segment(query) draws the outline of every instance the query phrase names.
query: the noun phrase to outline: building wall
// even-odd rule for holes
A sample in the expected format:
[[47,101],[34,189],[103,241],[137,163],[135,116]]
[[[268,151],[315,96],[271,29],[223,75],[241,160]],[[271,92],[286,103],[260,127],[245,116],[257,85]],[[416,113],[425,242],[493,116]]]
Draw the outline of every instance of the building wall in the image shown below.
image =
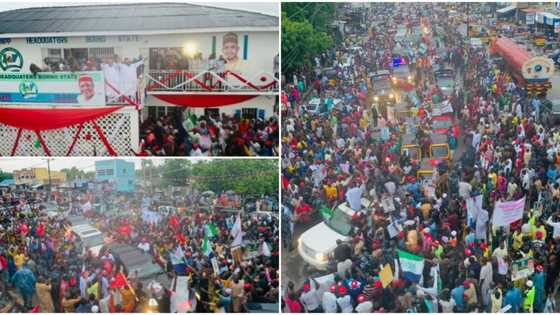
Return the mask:
[[[47,168],[33,168],[31,169],[25,169],[17,171],[14,171],[14,177],[16,181],[16,184],[27,184],[31,185],[36,184],[49,184],[49,176]],[[66,175],[64,172],[56,171],[51,171],[51,183],[54,185],[60,185],[66,182]]]
[[25,169],[21,170],[15,170],[14,173],[14,178],[16,182],[17,185],[23,184],[27,184],[29,185],[33,184],[35,179],[35,175],[33,171],[30,169]]
[[[91,48],[114,47],[115,53],[122,57],[135,58],[141,55],[145,58],[149,58],[149,48],[182,47],[188,43],[193,43],[206,59],[212,53],[213,37],[216,37],[216,52],[217,56],[221,55],[223,32],[214,33],[180,34],[146,35],[116,36],[98,36],[94,42],[90,36],[60,37],[51,43],[44,44],[31,41],[26,38],[0,39],[0,50],[9,47],[15,48],[22,54],[24,61],[22,71],[28,72],[31,62],[41,66],[44,57],[46,57],[48,48]],[[247,64],[247,73],[254,73],[255,76],[262,72],[273,73],[273,58],[279,53],[278,38],[278,32],[267,31],[263,32],[236,32],[240,48],[239,55],[242,59],[244,55],[244,47],[243,42],[244,36],[248,35]]]
[[135,176],[134,163],[116,159],[114,160],[104,160],[95,162],[95,177],[96,181],[110,181],[115,183],[115,188],[119,191],[132,192],[135,188]]
[[[33,170],[35,174],[36,179],[44,184],[48,184],[49,180],[48,169],[46,168],[34,168]],[[51,170],[51,183],[54,185],[59,185],[65,183],[67,178],[65,173],[64,172],[56,171]]]

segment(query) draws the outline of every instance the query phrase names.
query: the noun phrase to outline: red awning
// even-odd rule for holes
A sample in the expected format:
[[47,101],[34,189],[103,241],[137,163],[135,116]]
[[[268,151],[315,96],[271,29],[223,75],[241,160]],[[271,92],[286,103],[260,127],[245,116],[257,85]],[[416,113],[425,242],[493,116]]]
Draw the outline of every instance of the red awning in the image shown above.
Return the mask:
[[229,94],[216,94],[218,93],[210,94],[169,94],[151,94],[155,97],[166,102],[176,105],[185,107],[204,108],[219,107],[231,105],[249,100],[258,96],[258,95]]
[[0,123],[5,124],[20,129],[39,131],[57,129],[85,123],[107,115],[122,108],[124,106],[110,106],[112,107],[80,108],[43,108],[39,109],[35,108],[0,108]]

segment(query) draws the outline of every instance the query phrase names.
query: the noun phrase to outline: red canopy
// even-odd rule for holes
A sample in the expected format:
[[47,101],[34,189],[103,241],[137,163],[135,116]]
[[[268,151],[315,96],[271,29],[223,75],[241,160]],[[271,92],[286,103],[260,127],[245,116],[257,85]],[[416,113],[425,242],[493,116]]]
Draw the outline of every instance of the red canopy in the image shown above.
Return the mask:
[[0,108],[0,123],[5,124],[20,129],[39,131],[57,129],[92,121],[98,118],[109,114],[122,108],[122,106],[109,106],[111,107],[88,108],[54,108],[56,109],[47,108],[38,109],[32,108]]
[[182,94],[176,93],[178,94],[153,94],[153,96],[166,102],[176,105],[185,107],[204,108],[218,107],[230,105],[246,101],[256,97],[258,95],[230,94]]

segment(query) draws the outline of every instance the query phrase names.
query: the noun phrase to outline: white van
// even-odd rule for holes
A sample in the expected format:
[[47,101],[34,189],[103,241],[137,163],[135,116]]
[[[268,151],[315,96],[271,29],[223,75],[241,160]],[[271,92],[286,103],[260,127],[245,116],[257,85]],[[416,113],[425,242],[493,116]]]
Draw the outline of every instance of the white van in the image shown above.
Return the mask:
[[97,229],[89,224],[84,224],[80,225],[72,226],[71,230],[82,242],[84,249],[90,251],[94,257],[98,257],[100,251],[104,244],[104,238],[102,232]]
[[[349,204],[346,202],[339,205],[334,211],[330,218],[314,226],[303,233],[298,240],[298,251],[303,260],[317,269],[322,270],[326,270],[328,266],[329,257],[337,246],[336,241],[340,240],[344,242],[349,242],[352,238],[350,234],[352,227],[351,223],[352,217],[356,212],[350,208]],[[371,202],[362,197],[362,208],[368,208]]]

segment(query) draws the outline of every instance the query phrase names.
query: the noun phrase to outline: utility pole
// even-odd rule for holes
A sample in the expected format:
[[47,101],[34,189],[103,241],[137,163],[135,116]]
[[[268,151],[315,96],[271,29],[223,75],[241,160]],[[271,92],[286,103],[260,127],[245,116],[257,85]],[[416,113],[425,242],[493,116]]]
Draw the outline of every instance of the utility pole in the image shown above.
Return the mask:
[[51,199],[51,195],[52,187],[51,188],[52,183],[51,179],[50,164],[50,158],[47,158],[46,160],[47,164],[48,178],[48,201],[52,200]]

